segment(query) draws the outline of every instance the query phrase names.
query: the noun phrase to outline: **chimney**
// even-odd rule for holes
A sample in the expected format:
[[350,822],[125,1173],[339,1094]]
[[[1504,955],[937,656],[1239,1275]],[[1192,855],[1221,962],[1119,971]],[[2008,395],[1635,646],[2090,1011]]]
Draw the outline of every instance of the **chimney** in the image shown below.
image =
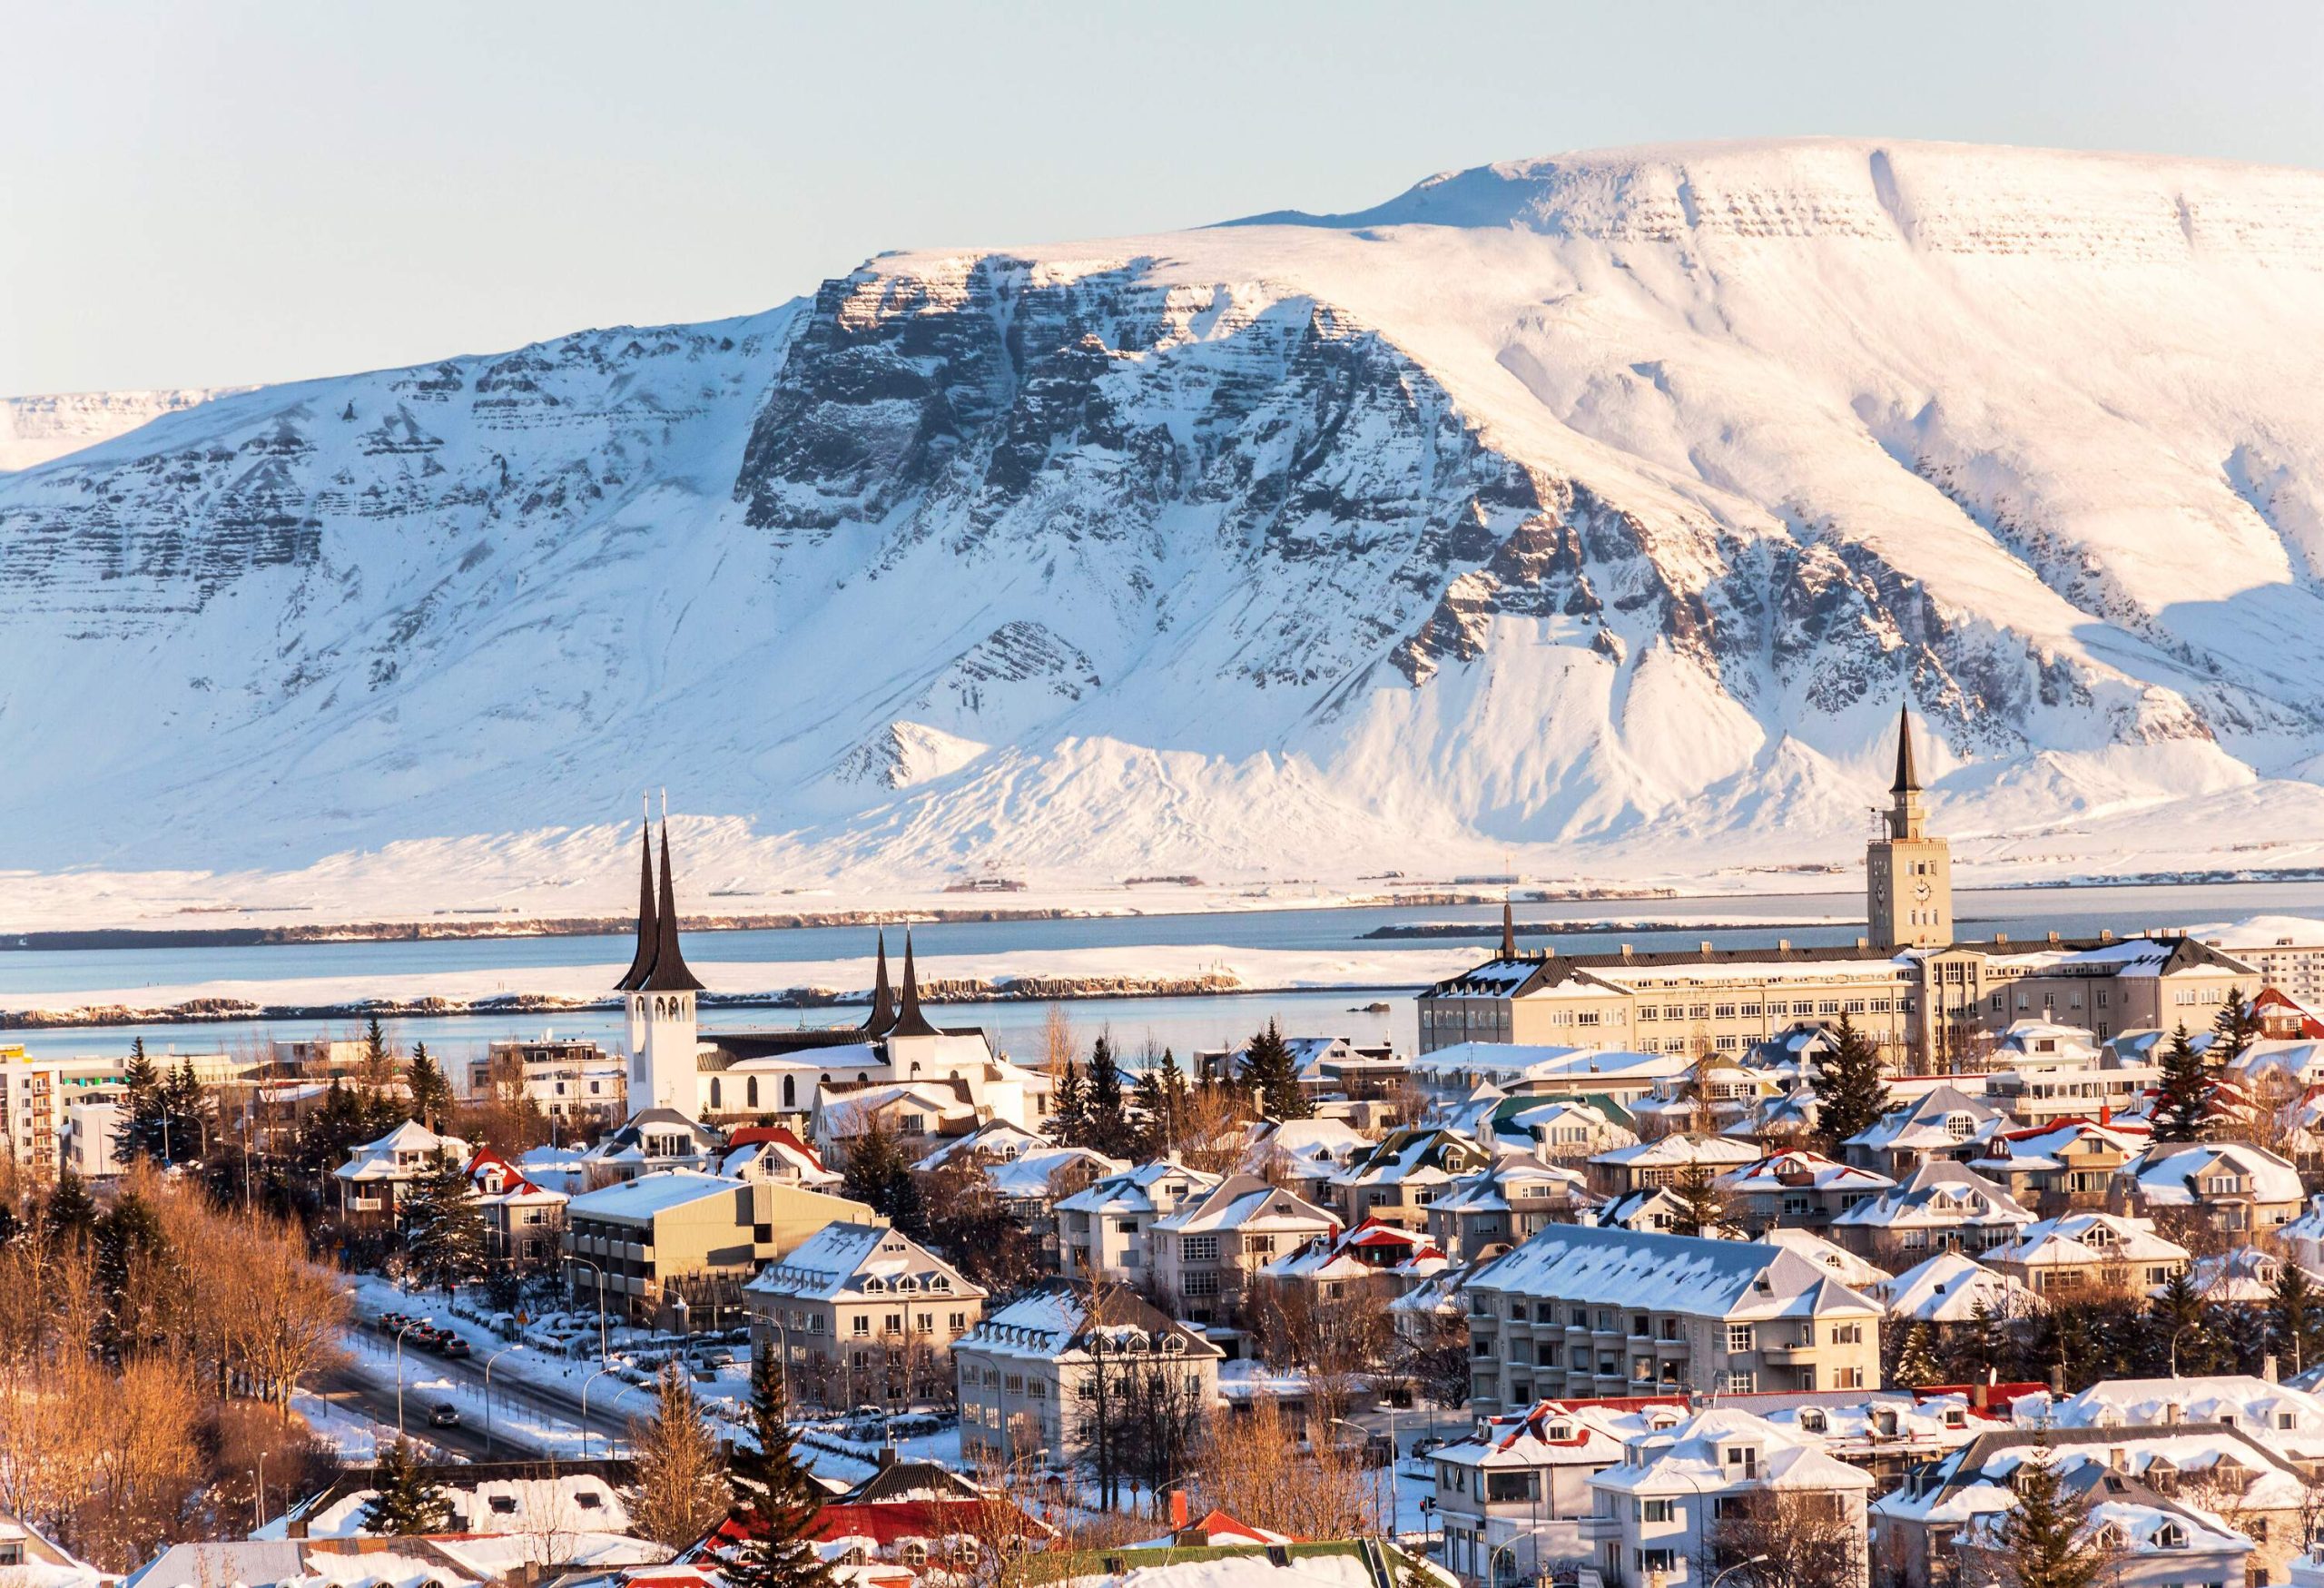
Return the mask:
[[898,1452],[892,1445],[882,1445],[878,1453],[877,1466],[883,1471],[894,1466],[898,1459]]
[[2058,945],[2061,942],[2061,933],[2054,930],[2047,932],[2047,942],[2053,945]]
[[1869,946],[1868,938],[1864,936],[1858,936],[1856,941],[1856,948],[1860,951],[1866,950]]
[[1633,952],[1633,945],[1628,942],[1620,944],[1620,953],[1623,960],[1627,962],[1632,958]]
[[1971,1403],[1974,1407],[1981,1411],[1987,1408],[1989,1400],[1989,1386],[1984,1382],[1981,1381],[1973,1384],[1971,1387]]
[[1790,940],[1787,939],[1778,939],[1777,947],[1779,952],[1788,952],[1792,946]]
[[1699,948],[1701,954],[1706,957],[1709,956],[1713,952],[1713,942],[1709,940],[1701,940],[1699,944]]
[[2270,1384],[2279,1383],[2279,1364],[2277,1356],[2273,1353],[2269,1353],[2263,1356],[2262,1377]]
[[2127,1454],[2125,1447],[2109,1447],[2107,1461],[2109,1469],[2117,1472],[2128,1471]]
[[2005,945],[2009,940],[2005,932],[1998,932],[1994,934],[1993,942],[1997,945]]
[[2112,930],[2102,928],[2099,935],[2101,942],[2110,942],[2113,941],[2114,935]]
[[2063,1365],[2053,1365],[2049,1371],[2049,1385],[2051,1392],[2053,1396],[2061,1396],[2064,1395]]
[[1187,1497],[1182,1487],[1170,1492],[1170,1511],[1171,1527],[1174,1532],[1182,1531],[1189,1526]]

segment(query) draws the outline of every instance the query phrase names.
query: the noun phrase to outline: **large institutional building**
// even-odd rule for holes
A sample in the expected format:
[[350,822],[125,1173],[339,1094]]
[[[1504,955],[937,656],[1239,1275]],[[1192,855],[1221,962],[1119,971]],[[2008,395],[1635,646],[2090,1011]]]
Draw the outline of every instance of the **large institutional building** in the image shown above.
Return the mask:
[[1739,1053],[1804,1024],[1832,1024],[1844,1015],[1875,1039],[1898,1066],[1925,1072],[1973,1066],[1993,1036],[2020,1019],[2046,1018],[2089,1029],[2102,1041],[2122,1031],[2207,1025],[2232,990],[2250,997],[2267,978],[2263,959],[2307,955],[2301,945],[2277,945],[2247,960],[2220,945],[2183,936],[1958,942],[1954,935],[1949,844],[1928,832],[1908,715],[1901,722],[1891,805],[1866,852],[1867,932],[1851,945],[1714,948],[1566,954],[1519,952],[1506,914],[1500,953],[1474,969],[1434,985],[1419,998],[1419,1044],[1423,1054],[1468,1042],[1613,1049],[1649,1053]]

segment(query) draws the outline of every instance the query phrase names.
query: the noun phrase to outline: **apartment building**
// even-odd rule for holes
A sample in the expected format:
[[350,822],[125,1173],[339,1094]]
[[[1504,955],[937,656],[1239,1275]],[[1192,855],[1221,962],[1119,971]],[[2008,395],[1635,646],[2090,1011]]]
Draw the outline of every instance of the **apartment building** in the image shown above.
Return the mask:
[[1149,1236],[1157,1221],[1222,1183],[1223,1177],[1189,1169],[1169,1157],[1098,1179],[1056,1203],[1061,1272],[1068,1278],[1143,1285],[1151,1266]]
[[953,1381],[948,1353],[980,1321],[988,1292],[921,1245],[883,1224],[849,1220],[828,1224],[763,1269],[743,1287],[749,1309],[753,1350],[781,1359],[793,1378],[821,1386],[838,1368],[842,1383],[900,1385],[911,1398],[920,1398]]
[[1175,1299],[1177,1312],[1194,1322],[1206,1325],[1232,1317],[1251,1280],[1276,1257],[1340,1228],[1334,1215],[1252,1174],[1236,1174],[1190,1198],[1153,1223],[1149,1237],[1153,1279],[1159,1295]]
[[1871,1388],[1878,1385],[1881,1307],[1797,1252],[1766,1245],[1561,1224],[1472,1273],[1464,1287],[1472,1336],[1472,1406],[1482,1415],[1521,1410],[1535,1399],[1644,1394]]
[[488,1099],[511,1078],[550,1119],[569,1127],[593,1121],[618,1121],[628,1117],[625,1060],[619,1055],[607,1052],[593,1041],[556,1038],[547,1032],[535,1039],[497,1039],[488,1041],[485,1057],[471,1060],[468,1068],[468,1095],[472,1099]]
[[1151,1390],[1168,1411],[1206,1419],[1217,1402],[1217,1366],[1224,1353],[1199,1332],[1171,1318],[1127,1287],[1079,1285],[1053,1278],[1014,1298],[972,1327],[953,1346],[963,1457],[1064,1468],[1080,1458],[1102,1387],[1114,1406]]
[[566,1283],[579,1306],[596,1306],[601,1288],[608,1309],[636,1321],[665,1319],[671,1302],[683,1298],[700,1319],[742,1308],[741,1286],[762,1266],[796,1249],[818,1231],[836,1222],[877,1223],[872,1208],[848,1198],[768,1180],[744,1181],[684,1169],[659,1170],[575,1197],[568,1202],[563,1247]]

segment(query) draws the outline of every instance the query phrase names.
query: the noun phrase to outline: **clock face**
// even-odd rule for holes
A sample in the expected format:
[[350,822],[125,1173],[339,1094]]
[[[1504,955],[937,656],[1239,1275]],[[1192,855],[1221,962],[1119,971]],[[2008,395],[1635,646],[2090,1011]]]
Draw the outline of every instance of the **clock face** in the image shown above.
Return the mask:
[[1916,883],[1915,891],[1916,900],[1925,905],[1932,897],[1933,890],[1927,880],[1923,880]]

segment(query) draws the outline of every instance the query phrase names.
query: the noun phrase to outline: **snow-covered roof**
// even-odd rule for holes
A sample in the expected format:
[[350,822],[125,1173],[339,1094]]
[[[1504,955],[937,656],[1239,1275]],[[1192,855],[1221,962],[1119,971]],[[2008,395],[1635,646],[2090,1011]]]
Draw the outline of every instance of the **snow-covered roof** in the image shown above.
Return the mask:
[[1137,1165],[1119,1173],[1108,1175],[1057,1203],[1058,1210],[1118,1216],[1165,1211],[1220,1184],[1224,1177],[1192,1169],[1168,1158]]
[[571,1198],[568,1215],[576,1218],[650,1219],[660,1213],[712,1197],[729,1195],[746,1187],[743,1180],[685,1169],[672,1169],[649,1173]]
[[1695,1136],[1674,1134],[1592,1155],[1590,1163],[1627,1169],[1684,1168],[1696,1166],[1728,1167],[1753,1163],[1762,1157],[1756,1145],[1718,1136]]
[[1988,1250],[1988,1262],[2011,1262],[2025,1267],[2073,1267],[2117,1262],[2184,1262],[2189,1257],[2188,1250],[2157,1235],[2151,1220],[2095,1211],[2068,1213],[2028,1225],[2009,1243]]
[[[1648,1432],[1628,1440],[1624,1463],[1596,1474],[1589,1479],[1591,1488],[1640,1496],[1678,1494],[1690,1496],[1749,1481],[1754,1486],[1777,1490],[1867,1494],[1877,1485],[1870,1474],[1826,1454],[1823,1439],[1733,1406],[1712,1406],[1666,1431]],[[1740,1445],[1755,1451],[1755,1478],[1740,1480],[1728,1453]]]
[[1793,1149],[1771,1155],[1719,1176],[1718,1183],[1729,1191],[1739,1194],[1771,1193],[1793,1189],[1866,1193],[1893,1189],[1897,1183],[1886,1174],[1834,1160],[1807,1149]]
[[1337,1217],[1254,1175],[1236,1174],[1213,1188],[1192,1198],[1176,1210],[1157,1219],[1155,1228],[1184,1233],[1223,1231],[1308,1235],[1337,1227]]
[[1786,1248],[1830,1270],[1844,1283],[1860,1291],[1889,1280],[1887,1271],[1807,1229],[1787,1228],[1769,1228],[1761,1238],[1768,1244]]
[[466,1165],[471,1155],[469,1144],[461,1139],[431,1131],[415,1121],[407,1120],[381,1138],[353,1148],[347,1161],[333,1171],[337,1178],[350,1181],[403,1180],[426,1173],[438,1155],[447,1156],[458,1164]]
[[1885,1300],[1891,1315],[1932,1325],[1946,1325],[1972,1321],[1982,1301],[1989,1316],[2005,1317],[2030,1316],[2034,1305],[2034,1293],[2017,1279],[1985,1268],[1956,1250],[1944,1250],[1873,1289],[1873,1294]]
[[2031,1224],[2035,1216],[2001,1188],[1961,1164],[1937,1159],[1920,1164],[1902,1185],[1842,1211],[1835,1217],[1834,1225],[1874,1228],[1929,1228],[2022,1227]]
[[830,1301],[880,1297],[931,1294],[959,1298],[982,1298],[987,1293],[949,1264],[901,1233],[885,1226],[843,1221],[827,1225],[788,1255],[761,1270],[744,1287],[755,1293],[797,1300]]
[[2305,1194],[2298,1169],[2280,1155],[2247,1142],[2221,1141],[2198,1143],[2154,1143],[2121,1171],[2134,1183],[2139,1196],[2148,1206],[2192,1206],[2213,1195],[2205,1183],[2215,1177],[2232,1176],[2248,1182],[2248,1194],[2256,1200],[2298,1202]]
[[1084,1360],[1100,1330],[1108,1351],[1133,1354],[1143,1352],[1216,1359],[1224,1353],[1200,1332],[1168,1317],[1134,1292],[1119,1286],[1104,1290],[1094,1304],[1088,1291],[1067,1280],[1052,1278],[1019,1294],[978,1321],[954,1347],[1032,1361]]
[[1659,1311],[1750,1320],[1833,1313],[1878,1314],[1878,1305],[1842,1285],[1822,1267],[1789,1249],[1758,1243],[1699,1238],[1613,1228],[1553,1224],[1477,1270],[1467,1282],[1473,1288]]

